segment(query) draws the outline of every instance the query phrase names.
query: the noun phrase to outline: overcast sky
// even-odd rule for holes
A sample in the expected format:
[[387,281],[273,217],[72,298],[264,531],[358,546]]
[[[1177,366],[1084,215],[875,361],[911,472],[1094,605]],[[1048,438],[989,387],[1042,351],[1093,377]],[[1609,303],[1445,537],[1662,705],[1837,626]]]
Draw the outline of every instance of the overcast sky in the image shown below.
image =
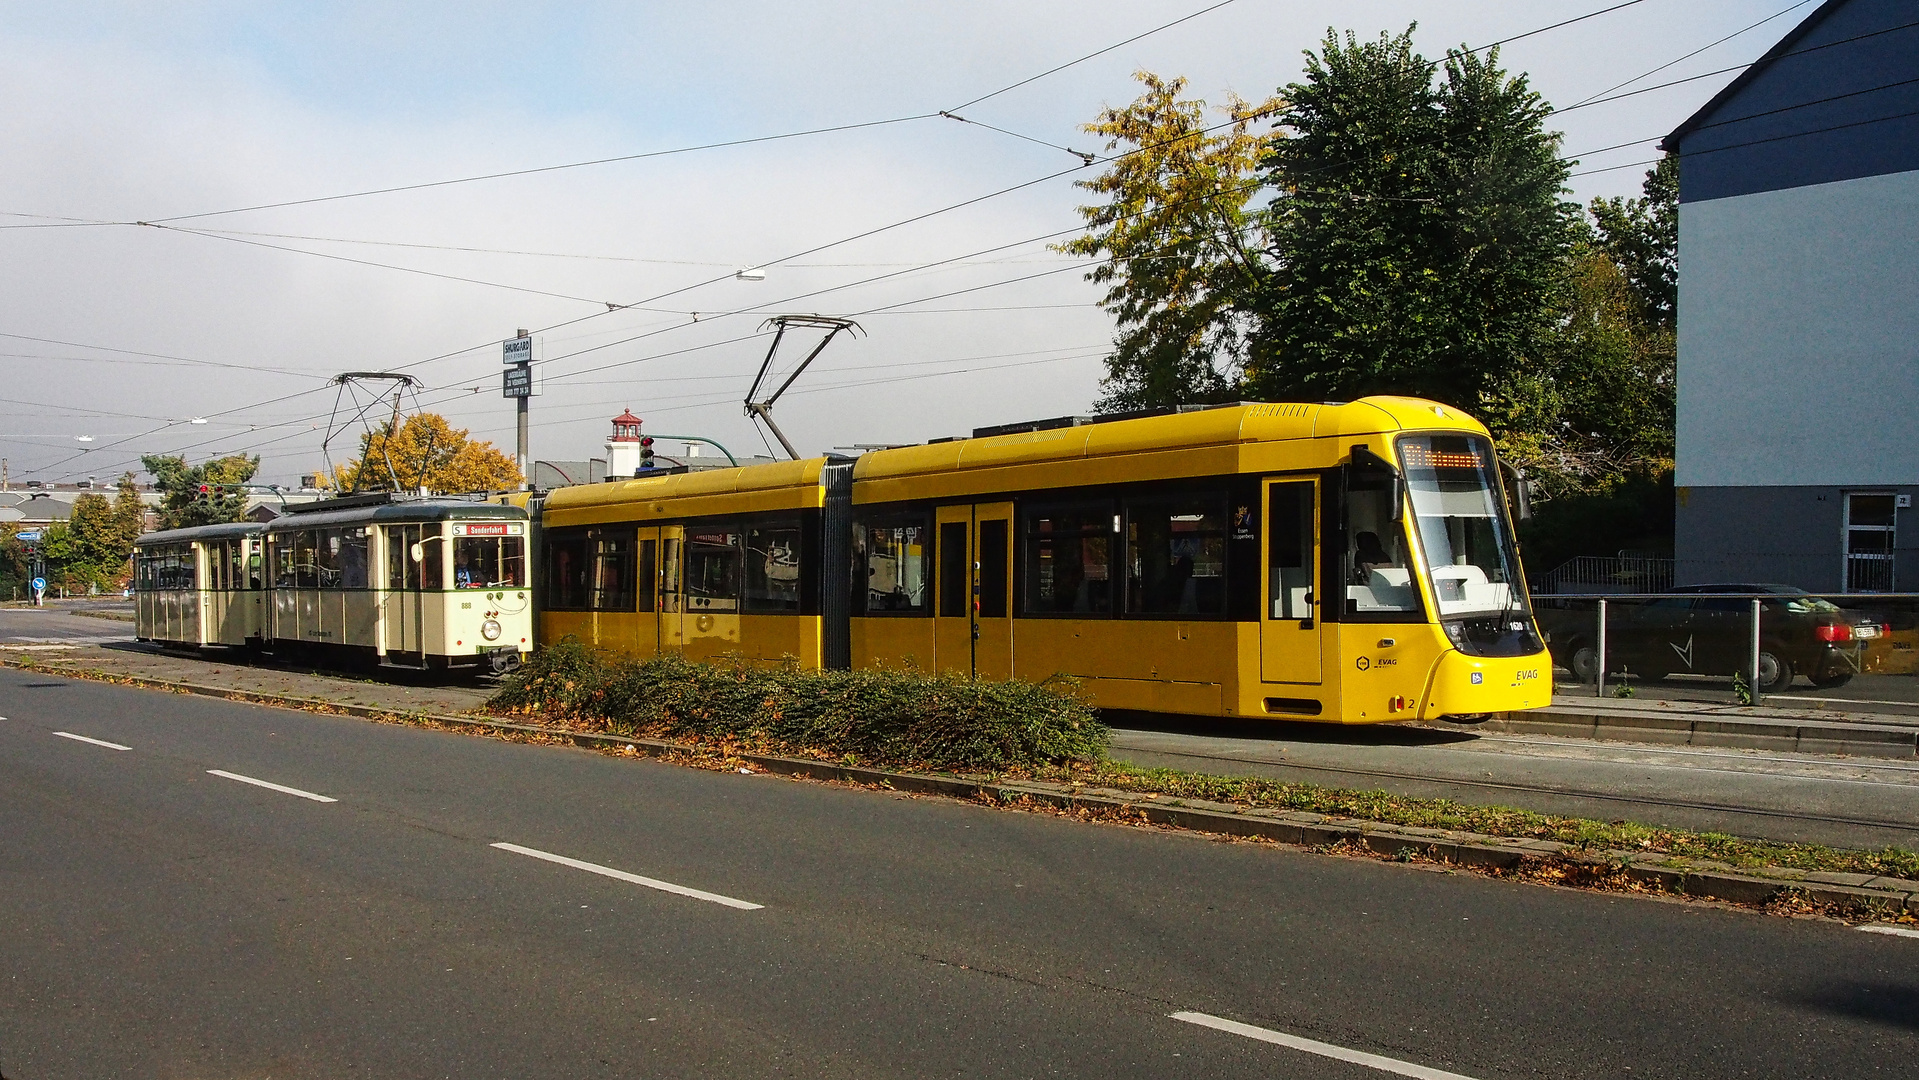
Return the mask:
[[[856,315],[867,336],[834,342],[775,412],[804,454],[860,443],[916,442],[993,423],[1087,411],[1113,328],[1079,269],[1044,245],[1079,222],[1071,155],[939,116],[760,143],[271,209],[240,208],[936,113],[1207,7],[1207,0],[797,4],[723,0],[706,4],[0,4],[7,64],[0,68],[0,224],[0,240],[0,447],[14,483],[115,477],[145,453],[260,453],[263,483],[316,471],[342,370],[405,370],[424,382],[418,401],[512,453],[513,405],[500,397],[499,341],[521,327],[542,330],[544,393],[532,401],[532,455],[553,460],[599,456],[611,416],[630,406],[653,433],[707,435],[742,455],[767,449],[738,404],[766,348],[764,317],[787,311]],[[958,112],[961,116],[1069,148],[1100,150],[1077,126],[1135,96],[1134,70],[1186,76],[1199,96],[1261,98],[1300,75],[1301,55],[1332,26],[1367,36],[1413,24],[1425,55],[1500,40],[1607,7],[1605,0],[1308,2],[1240,0]],[[1644,75],[1629,90],[1728,68],[1755,59],[1816,5],[1778,0],[1643,0],[1506,46],[1501,59],[1562,108]],[[1735,75],[1728,72],[1556,116],[1580,198],[1635,192],[1657,140]],[[1652,70],[1773,15],[1779,17],[1653,75]],[[764,281],[736,281],[734,270],[763,265]]]

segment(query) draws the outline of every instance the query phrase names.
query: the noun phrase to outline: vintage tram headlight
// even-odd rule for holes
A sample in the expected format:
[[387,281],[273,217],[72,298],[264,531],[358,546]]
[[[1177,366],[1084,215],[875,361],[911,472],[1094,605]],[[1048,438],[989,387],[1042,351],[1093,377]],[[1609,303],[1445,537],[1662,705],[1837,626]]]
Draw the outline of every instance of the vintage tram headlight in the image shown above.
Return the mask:
[[493,619],[487,619],[481,625],[481,636],[488,641],[494,641],[500,637],[502,630],[500,623]]

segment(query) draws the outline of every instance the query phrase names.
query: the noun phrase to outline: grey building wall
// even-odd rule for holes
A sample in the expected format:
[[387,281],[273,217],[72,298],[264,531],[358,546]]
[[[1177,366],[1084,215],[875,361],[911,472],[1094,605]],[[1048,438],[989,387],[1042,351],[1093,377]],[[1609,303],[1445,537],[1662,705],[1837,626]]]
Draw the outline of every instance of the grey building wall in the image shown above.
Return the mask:
[[1919,203],[1919,171],[1703,201],[1681,205],[1677,459],[1678,486],[1919,484]]
[[[1816,592],[1842,592],[1845,585],[1844,536],[1845,493],[1860,490],[1919,496],[1919,484],[1851,487],[1819,486],[1681,487],[1676,492],[1675,543],[1675,584],[1770,583],[1790,585]],[[1911,508],[1896,510],[1894,549],[1894,589],[1919,592],[1919,515]]]

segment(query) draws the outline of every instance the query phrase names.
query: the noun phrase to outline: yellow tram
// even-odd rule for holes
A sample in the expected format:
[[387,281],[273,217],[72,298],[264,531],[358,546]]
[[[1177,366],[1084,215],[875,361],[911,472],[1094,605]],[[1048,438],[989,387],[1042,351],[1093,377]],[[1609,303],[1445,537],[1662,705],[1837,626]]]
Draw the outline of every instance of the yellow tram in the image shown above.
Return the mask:
[[613,650],[855,667],[911,665],[987,678],[1076,676],[1101,708],[1221,716],[1265,716],[1347,723],[1477,716],[1549,704],[1552,669],[1533,621],[1491,438],[1478,422],[1443,405],[1408,398],[1370,398],[1350,403],[1233,405],[1131,419],[1051,421],[977,432],[975,438],[871,452],[851,464],[822,459],[558,489],[545,502],[543,641],[570,636]]
[[592,645],[642,656],[669,650],[697,658],[738,657],[755,663],[797,661],[807,666],[846,667],[846,521],[851,465],[819,459],[656,476],[561,488],[547,496],[540,513],[543,554],[541,640],[548,643],[570,636]]

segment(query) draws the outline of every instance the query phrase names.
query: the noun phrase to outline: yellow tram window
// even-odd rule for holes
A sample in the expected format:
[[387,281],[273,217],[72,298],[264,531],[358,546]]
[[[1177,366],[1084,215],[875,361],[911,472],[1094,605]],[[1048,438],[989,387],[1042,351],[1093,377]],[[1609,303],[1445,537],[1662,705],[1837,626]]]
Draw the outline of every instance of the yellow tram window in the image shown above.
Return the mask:
[[741,572],[741,534],[733,531],[711,530],[687,533],[685,545],[686,557],[686,588],[689,610],[714,611],[735,611],[739,603]]
[[743,608],[748,611],[798,613],[800,609],[801,537],[799,525],[795,524],[749,528],[745,535],[746,551]]
[[1225,571],[1226,513],[1223,496],[1182,496],[1171,498],[1126,500],[1127,558],[1126,613],[1131,614],[1223,614],[1226,609]]
[[1023,614],[1109,614],[1113,608],[1113,535],[1118,529],[1110,500],[1035,507],[1025,516],[1025,561]]
[[926,522],[921,518],[911,522],[895,521],[863,523],[855,529],[853,540],[856,555],[864,569],[865,581],[863,614],[900,613],[927,614],[930,546]]
[[947,522],[940,525],[938,544],[939,572],[939,616],[943,618],[964,617],[967,613],[967,597],[970,587],[967,553],[967,539],[968,525],[964,522]]
[[1271,619],[1312,619],[1312,596],[1314,484],[1310,481],[1273,484],[1270,490],[1269,565],[1268,615]]

